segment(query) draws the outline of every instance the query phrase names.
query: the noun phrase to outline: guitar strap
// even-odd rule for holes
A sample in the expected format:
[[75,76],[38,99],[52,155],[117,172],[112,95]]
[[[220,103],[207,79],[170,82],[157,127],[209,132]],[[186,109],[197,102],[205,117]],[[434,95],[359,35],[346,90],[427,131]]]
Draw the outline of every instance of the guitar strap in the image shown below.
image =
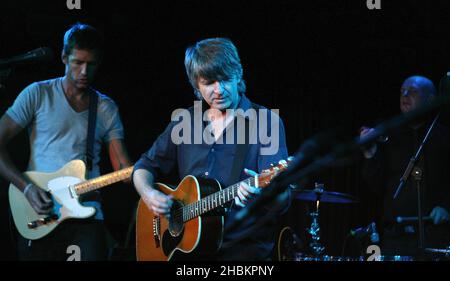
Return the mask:
[[244,166],[245,157],[247,154],[248,149],[249,145],[249,125],[250,123],[248,119],[245,119],[245,143],[243,144],[237,144],[236,146],[235,157],[233,162],[231,171],[230,176],[228,182],[231,183],[237,183],[239,180],[242,172],[245,167]]
[[[232,168],[229,179],[228,183],[236,183],[240,180],[240,176],[244,168],[244,162],[247,155],[248,150],[250,142],[250,133],[255,132],[254,127],[256,124],[256,120],[250,122],[247,117],[245,120],[245,140],[244,144],[237,144],[234,161],[233,160]],[[252,108],[258,110],[260,107],[252,102]],[[239,118],[241,117],[236,117]],[[252,136],[255,137],[257,136]]]
[[[257,122],[256,120],[251,121],[247,118],[245,118],[245,139],[244,144],[236,144],[235,158],[234,159],[230,175],[228,182],[231,183],[236,183],[240,181],[240,176],[245,167],[244,166],[245,162],[245,158],[248,153],[250,142],[250,134],[255,131],[254,125],[255,127]],[[224,213],[230,210],[234,204],[234,200],[224,205],[224,209],[219,209],[217,213],[224,215]],[[252,108],[258,110],[260,107],[256,104],[252,104]],[[235,118],[244,118],[238,116]],[[254,138],[257,136],[251,136]],[[234,121],[237,122],[237,120]]]
[[[235,155],[232,165],[231,171],[228,182],[231,183],[237,183],[239,180],[242,172],[245,167],[244,166],[245,156],[247,155],[249,144],[249,129],[249,125],[256,122],[251,122],[245,117],[245,140],[243,144],[236,144]],[[221,207],[217,208],[214,212],[210,212],[210,215],[220,215],[222,216],[231,209],[235,201],[233,200],[227,203],[226,203]],[[244,118],[239,116],[238,116],[236,118]],[[236,119],[232,122],[237,122],[237,119]],[[237,128],[237,126],[234,127]]]
[[96,125],[97,112],[98,102],[98,95],[95,90],[91,90],[90,93],[89,111],[88,124],[87,138],[86,155],[86,163],[88,171],[92,171],[93,166],[94,152],[95,135]]

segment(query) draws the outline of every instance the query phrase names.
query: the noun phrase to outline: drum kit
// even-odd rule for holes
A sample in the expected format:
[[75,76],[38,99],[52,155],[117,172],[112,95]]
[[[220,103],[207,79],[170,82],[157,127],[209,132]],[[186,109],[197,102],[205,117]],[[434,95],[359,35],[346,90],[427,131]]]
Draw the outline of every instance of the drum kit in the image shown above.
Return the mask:
[[[278,259],[281,261],[365,261],[369,260],[380,261],[408,261],[423,260],[410,256],[400,256],[402,255],[386,256],[380,254],[373,259],[369,259],[365,256],[348,257],[346,256],[331,256],[325,254],[325,248],[321,243],[319,219],[320,203],[345,204],[354,204],[360,202],[357,198],[348,194],[336,192],[326,191],[323,184],[316,183],[314,189],[305,189],[298,191],[294,191],[294,199],[309,202],[315,202],[315,209],[309,213],[311,220],[311,224],[307,231],[310,236],[311,241],[308,245],[309,254],[304,253],[302,242],[290,227],[285,227],[280,233],[278,240]],[[448,260],[450,259],[450,246],[445,249],[426,248],[424,251],[435,256],[439,255],[439,259],[429,259],[432,260],[441,260],[442,257]]]

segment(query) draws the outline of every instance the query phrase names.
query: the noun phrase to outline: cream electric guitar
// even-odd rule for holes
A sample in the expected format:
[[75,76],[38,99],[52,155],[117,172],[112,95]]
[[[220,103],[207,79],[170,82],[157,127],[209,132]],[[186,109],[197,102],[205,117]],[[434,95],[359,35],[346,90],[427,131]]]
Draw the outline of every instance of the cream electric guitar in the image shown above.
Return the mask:
[[89,180],[85,180],[86,167],[83,161],[79,160],[72,160],[59,170],[53,173],[46,173],[31,171],[24,173],[24,176],[40,188],[48,192],[52,195],[54,204],[53,211],[50,215],[38,215],[27,200],[22,191],[12,184],[10,184],[9,191],[9,198],[10,206],[15,225],[18,231],[24,238],[32,240],[40,239],[51,232],[62,222],[67,219],[73,218],[82,219],[92,216],[95,212],[95,208],[82,206],[78,200],[79,196],[83,194],[129,178],[134,168],[130,167]]

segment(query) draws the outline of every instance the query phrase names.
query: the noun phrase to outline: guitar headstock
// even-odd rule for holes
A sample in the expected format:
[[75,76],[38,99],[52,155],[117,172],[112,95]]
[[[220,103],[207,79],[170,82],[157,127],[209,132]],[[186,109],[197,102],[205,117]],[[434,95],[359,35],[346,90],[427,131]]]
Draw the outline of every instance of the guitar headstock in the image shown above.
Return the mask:
[[264,187],[268,186],[273,179],[289,167],[289,165],[294,159],[293,157],[289,157],[285,160],[280,160],[277,165],[271,164],[270,168],[263,170],[258,176],[258,186],[260,187]]

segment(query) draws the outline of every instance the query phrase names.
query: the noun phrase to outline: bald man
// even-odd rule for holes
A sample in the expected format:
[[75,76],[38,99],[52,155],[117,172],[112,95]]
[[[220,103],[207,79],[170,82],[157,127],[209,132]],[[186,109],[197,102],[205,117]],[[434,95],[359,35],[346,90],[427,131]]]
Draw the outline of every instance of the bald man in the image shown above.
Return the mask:
[[[363,179],[375,198],[382,199],[382,208],[379,220],[383,226],[381,250],[383,255],[418,255],[418,233],[417,220],[407,223],[397,223],[397,217],[418,217],[417,196],[417,185],[413,177],[410,177],[398,196],[394,201],[393,196],[410,158],[414,156],[432,121],[435,116],[428,116],[415,120],[400,128],[390,135],[386,143],[373,146],[364,152],[364,158],[362,169]],[[450,227],[449,223],[450,197],[450,131],[437,123],[428,141],[423,150],[422,155],[415,165],[422,170],[422,179],[420,183],[422,190],[422,212],[424,217],[428,217],[425,222],[425,247],[446,247],[450,245]],[[419,108],[432,100],[436,95],[436,88],[431,80],[422,76],[411,76],[404,81],[400,89],[400,111],[405,114]],[[361,131],[361,136],[366,135],[375,129],[364,127]]]

